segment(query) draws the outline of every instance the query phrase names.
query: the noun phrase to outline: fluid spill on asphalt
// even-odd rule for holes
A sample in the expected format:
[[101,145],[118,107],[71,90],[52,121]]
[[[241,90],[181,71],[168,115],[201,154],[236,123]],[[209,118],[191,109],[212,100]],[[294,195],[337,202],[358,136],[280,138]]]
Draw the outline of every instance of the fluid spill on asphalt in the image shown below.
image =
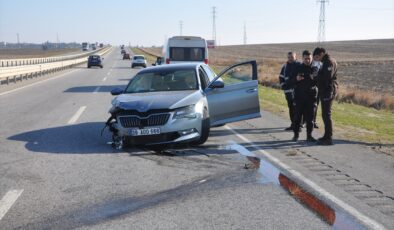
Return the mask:
[[229,141],[227,146],[223,147],[228,150],[234,150],[246,157],[249,163],[245,164],[245,169],[256,169],[258,173],[257,182],[263,184],[271,183],[279,186],[285,190],[294,198],[306,206],[320,217],[334,229],[366,229],[353,218],[347,214],[328,205],[324,202],[282,173],[279,169],[269,162],[257,156],[242,145],[240,145],[233,141]]

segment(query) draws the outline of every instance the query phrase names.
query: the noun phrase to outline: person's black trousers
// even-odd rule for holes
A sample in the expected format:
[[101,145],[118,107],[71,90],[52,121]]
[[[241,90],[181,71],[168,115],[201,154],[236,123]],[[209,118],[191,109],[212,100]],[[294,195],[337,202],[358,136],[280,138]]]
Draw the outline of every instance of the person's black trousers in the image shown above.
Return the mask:
[[293,127],[294,123],[294,99],[293,92],[287,92],[289,93],[285,93],[285,96],[287,103],[289,111],[289,115],[291,123],[291,127]]
[[312,134],[313,128],[313,123],[317,100],[317,96],[315,91],[311,91],[309,92],[295,93],[295,113],[293,130],[295,134],[298,134],[299,132],[300,127],[303,116],[304,118],[306,123],[307,133],[308,137]]
[[322,117],[324,123],[325,131],[323,138],[328,139],[332,139],[333,134],[333,130],[331,114],[332,109],[333,99],[328,99],[321,98]]

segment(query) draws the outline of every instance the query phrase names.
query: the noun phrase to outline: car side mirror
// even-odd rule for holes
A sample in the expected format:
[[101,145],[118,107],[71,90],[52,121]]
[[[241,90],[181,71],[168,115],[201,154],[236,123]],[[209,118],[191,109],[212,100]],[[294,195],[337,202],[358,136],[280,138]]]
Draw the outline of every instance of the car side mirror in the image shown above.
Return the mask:
[[111,95],[115,96],[118,95],[122,94],[123,93],[123,89],[118,88],[114,88],[116,89],[111,90]]
[[215,89],[213,88],[224,88],[224,82],[222,81],[217,81],[219,80],[215,81],[208,87]]

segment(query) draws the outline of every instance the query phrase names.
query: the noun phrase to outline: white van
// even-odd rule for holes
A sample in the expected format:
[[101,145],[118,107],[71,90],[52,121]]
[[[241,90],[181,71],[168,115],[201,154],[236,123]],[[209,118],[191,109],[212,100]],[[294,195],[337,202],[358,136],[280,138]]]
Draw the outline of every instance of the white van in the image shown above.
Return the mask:
[[166,43],[163,47],[163,57],[166,64],[170,64],[188,62],[203,62],[208,64],[208,50],[206,40],[200,37],[190,36],[175,36],[168,39]]

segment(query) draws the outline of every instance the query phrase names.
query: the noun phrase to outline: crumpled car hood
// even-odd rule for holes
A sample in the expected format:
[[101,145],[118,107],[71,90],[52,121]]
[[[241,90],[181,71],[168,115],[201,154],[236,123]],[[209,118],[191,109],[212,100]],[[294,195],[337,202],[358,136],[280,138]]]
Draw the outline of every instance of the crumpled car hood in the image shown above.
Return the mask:
[[203,96],[201,92],[197,90],[188,90],[186,91],[157,92],[138,93],[130,94],[122,94],[113,99],[112,104],[114,107],[125,110],[136,110],[139,112],[146,112],[153,109],[174,109],[194,104],[196,104]]

